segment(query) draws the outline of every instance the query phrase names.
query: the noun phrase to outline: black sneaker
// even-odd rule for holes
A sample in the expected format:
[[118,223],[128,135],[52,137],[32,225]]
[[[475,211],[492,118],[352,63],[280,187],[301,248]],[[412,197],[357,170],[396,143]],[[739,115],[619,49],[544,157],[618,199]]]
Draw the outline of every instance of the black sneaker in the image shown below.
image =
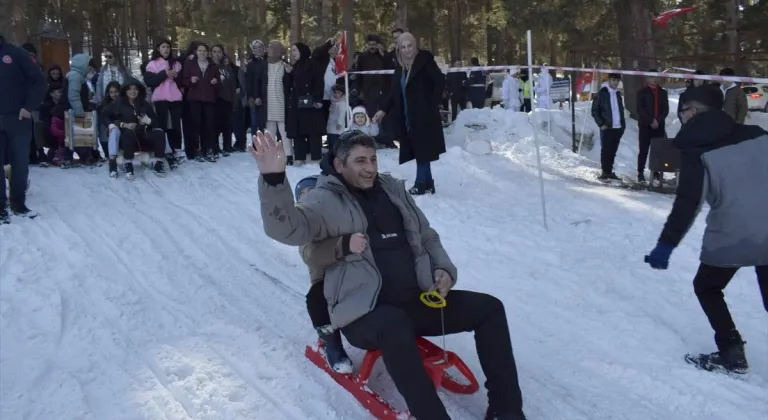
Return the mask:
[[621,178],[617,176],[614,172],[610,172],[612,173],[608,174],[608,179],[611,180],[621,181]]
[[126,174],[127,179],[133,179],[135,175],[134,171],[134,167],[132,162],[128,162],[124,163],[124,170]]
[[742,374],[748,373],[748,364],[745,355],[744,342],[740,340],[729,344],[724,345],[716,352],[708,354],[686,354],[685,360],[699,368],[708,371],[721,371]]
[[221,152],[221,156],[223,157],[227,157],[230,156],[230,152],[226,150],[222,150]]
[[638,182],[640,183],[644,183],[646,180],[643,173],[639,173],[637,177]]
[[11,222],[10,214],[7,207],[3,207],[0,211],[0,224],[10,224]]
[[154,164],[152,169],[155,174],[162,177],[167,175],[167,174],[164,163],[162,160],[156,160]]
[[109,172],[109,177],[112,178],[117,178],[118,176],[118,171],[116,159],[110,159],[108,164]]
[[168,163],[170,170],[174,170],[178,168],[178,162],[174,154],[173,153],[169,153],[165,155],[165,157]]
[[16,216],[32,219],[36,218],[38,215],[38,213],[31,210],[24,205],[19,205],[11,204],[10,207],[11,212]]
[[353,365],[343,346],[340,330],[335,330],[329,325],[316,328],[320,339],[320,350],[324,356],[330,368],[337,373],[346,374],[351,374],[353,371]]

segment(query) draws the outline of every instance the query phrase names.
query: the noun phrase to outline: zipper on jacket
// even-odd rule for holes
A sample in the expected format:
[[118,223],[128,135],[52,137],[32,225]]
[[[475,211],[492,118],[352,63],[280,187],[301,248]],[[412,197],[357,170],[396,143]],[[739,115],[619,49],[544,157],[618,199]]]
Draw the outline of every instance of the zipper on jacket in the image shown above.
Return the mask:
[[[378,277],[378,285],[375,293],[369,305],[369,311],[373,310],[382,286],[383,280],[380,272],[376,266],[374,262],[370,261],[371,260],[364,255],[366,254],[361,254],[362,258],[373,268],[376,273]],[[337,189],[337,191],[346,196],[347,199],[355,206],[358,211],[358,213],[362,215],[363,220],[366,220],[366,232],[367,230],[367,219],[360,204],[357,201],[345,187]],[[325,186],[332,191],[337,188]]]

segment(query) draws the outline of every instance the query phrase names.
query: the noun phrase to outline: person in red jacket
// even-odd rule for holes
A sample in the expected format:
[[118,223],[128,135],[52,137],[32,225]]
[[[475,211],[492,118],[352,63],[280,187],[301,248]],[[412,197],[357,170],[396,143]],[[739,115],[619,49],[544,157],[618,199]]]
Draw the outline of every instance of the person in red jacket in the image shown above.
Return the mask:
[[186,99],[189,103],[190,116],[189,121],[194,124],[190,129],[190,138],[185,139],[185,146],[188,150],[187,155],[191,158],[193,153],[196,160],[200,162],[215,162],[217,158],[214,157],[216,122],[216,105],[220,83],[220,74],[217,66],[209,56],[209,46],[201,42],[197,47],[195,53],[196,59],[186,61],[182,71],[182,83],[187,89]]

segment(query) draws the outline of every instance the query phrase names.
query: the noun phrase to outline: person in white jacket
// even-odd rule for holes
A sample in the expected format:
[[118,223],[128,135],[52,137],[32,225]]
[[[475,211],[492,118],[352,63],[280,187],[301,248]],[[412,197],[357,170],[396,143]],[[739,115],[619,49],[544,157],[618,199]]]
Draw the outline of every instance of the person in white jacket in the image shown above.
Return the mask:
[[379,134],[379,125],[371,121],[367,114],[364,106],[356,106],[352,112],[352,120],[347,131],[360,131],[374,138]]
[[334,144],[339,137],[346,129],[349,109],[344,90],[344,86],[337,84],[332,87],[331,104],[329,110],[329,115],[326,128],[327,136],[327,141],[329,150],[333,150]]
[[546,63],[542,65],[540,73],[538,75],[538,80],[535,89],[537,100],[537,108],[550,109],[552,103],[549,92],[551,88],[553,81],[549,71],[548,66]]
[[522,104],[521,96],[522,88],[519,79],[519,71],[516,65],[510,68],[509,73],[505,77],[501,89],[501,95],[503,106],[505,109],[519,112]]

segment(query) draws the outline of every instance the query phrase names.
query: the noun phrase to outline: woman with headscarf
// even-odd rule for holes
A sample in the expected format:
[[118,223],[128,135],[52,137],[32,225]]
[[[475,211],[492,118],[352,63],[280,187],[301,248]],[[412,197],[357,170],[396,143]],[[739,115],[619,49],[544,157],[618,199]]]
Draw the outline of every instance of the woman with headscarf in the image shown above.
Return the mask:
[[374,122],[378,123],[388,113],[393,119],[396,137],[400,139],[399,160],[400,164],[416,159],[417,171],[415,185],[408,191],[416,196],[436,192],[431,170],[431,162],[439,159],[439,155],[446,152],[445,142],[439,108],[445,84],[445,76],[437,65],[431,52],[419,49],[416,39],[412,34],[405,32],[397,38],[397,62],[389,96],[383,105],[382,109],[374,115]]
[[265,44],[260,40],[254,40],[251,45],[252,53],[252,58],[250,62],[247,66],[246,75],[246,91],[250,111],[251,123],[251,130],[252,136],[258,130],[263,130],[266,125],[267,118],[266,107],[267,72],[266,49]]
[[286,113],[286,132],[288,138],[293,139],[294,153],[294,164],[299,165],[304,163],[309,152],[311,161],[320,161],[322,157],[322,136],[325,131],[326,123],[324,119],[323,104],[324,82],[323,76],[325,68],[323,61],[313,59],[311,50],[306,44],[298,42],[291,47],[291,64],[286,64],[283,80],[285,91],[288,95]]

